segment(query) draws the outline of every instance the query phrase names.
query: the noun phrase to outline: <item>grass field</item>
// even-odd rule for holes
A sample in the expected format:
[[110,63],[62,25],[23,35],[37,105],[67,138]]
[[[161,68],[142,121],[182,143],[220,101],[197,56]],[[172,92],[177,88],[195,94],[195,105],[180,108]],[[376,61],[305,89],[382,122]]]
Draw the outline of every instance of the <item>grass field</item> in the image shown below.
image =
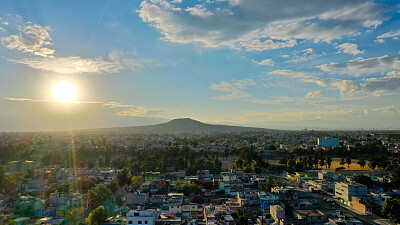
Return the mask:
[[[240,157],[236,156],[231,156],[226,159],[224,158],[220,158],[220,159],[222,162],[222,166],[223,170],[228,169],[229,169],[232,167],[232,163]],[[359,161],[355,159],[352,159],[352,163],[351,163],[349,168],[347,164],[346,163],[343,167],[346,169],[344,170],[370,170],[370,169],[367,165],[363,168],[355,162]],[[340,164],[341,159],[339,158],[332,158],[333,161],[331,167],[327,169],[325,165],[322,169],[334,170],[337,168],[342,167]],[[266,160],[268,161],[270,165],[280,165],[279,163],[279,159],[270,158]]]

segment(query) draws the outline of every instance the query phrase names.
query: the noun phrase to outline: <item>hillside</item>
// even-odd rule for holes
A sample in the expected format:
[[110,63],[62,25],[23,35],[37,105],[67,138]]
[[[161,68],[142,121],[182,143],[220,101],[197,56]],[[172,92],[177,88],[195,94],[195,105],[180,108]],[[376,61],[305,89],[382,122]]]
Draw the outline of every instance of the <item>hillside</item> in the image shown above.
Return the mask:
[[188,118],[182,118],[178,119],[174,119],[168,122],[154,125],[122,127],[114,128],[94,129],[89,131],[97,131],[117,133],[131,133],[154,134],[190,134],[213,133],[221,133],[244,132],[257,132],[268,131],[268,129],[236,126],[220,125],[216,125],[208,124]]

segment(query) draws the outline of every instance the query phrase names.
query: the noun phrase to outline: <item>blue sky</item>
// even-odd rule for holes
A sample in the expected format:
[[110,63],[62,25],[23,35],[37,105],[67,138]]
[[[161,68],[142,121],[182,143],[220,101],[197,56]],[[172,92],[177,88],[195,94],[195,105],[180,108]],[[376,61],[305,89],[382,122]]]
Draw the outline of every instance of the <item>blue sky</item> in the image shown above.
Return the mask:
[[[52,130],[139,125],[158,123],[181,117],[189,117],[210,123],[289,129],[311,128],[316,129],[400,129],[400,91],[400,8],[396,1],[334,0],[330,1],[308,0],[207,0],[77,1],[28,1],[2,0],[0,6],[0,131]],[[52,95],[52,86],[59,81],[68,81],[75,85],[78,93],[73,103],[58,102]]]

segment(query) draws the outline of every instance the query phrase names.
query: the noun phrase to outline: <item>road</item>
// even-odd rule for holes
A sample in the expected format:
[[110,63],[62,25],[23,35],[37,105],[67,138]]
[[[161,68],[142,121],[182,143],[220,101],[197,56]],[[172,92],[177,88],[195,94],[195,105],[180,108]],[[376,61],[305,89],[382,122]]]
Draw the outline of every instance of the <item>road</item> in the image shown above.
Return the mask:
[[353,217],[358,220],[365,224],[372,224],[370,225],[376,224],[391,225],[395,225],[395,224],[380,217],[375,215],[362,215],[357,213],[340,203],[335,201],[333,202],[324,201],[323,199],[325,198],[329,198],[329,196],[323,195],[317,193],[313,193],[314,198],[317,200],[320,206],[326,209],[336,209],[341,211],[346,215]]

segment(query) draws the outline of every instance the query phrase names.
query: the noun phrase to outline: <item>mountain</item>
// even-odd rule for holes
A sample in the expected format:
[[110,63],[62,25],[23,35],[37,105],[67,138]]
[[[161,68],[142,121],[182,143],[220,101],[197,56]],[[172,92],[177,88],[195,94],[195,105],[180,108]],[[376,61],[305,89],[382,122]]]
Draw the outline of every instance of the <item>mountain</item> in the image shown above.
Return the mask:
[[203,123],[199,121],[188,118],[180,118],[178,119],[174,119],[168,122],[154,125],[141,126],[119,127],[115,128],[93,129],[89,131],[98,131],[118,133],[131,133],[154,134],[190,134],[213,133],[221,133],[244,132],[258,132],[267,131],[270,129],[235,126],[223,125],[215,125]]

